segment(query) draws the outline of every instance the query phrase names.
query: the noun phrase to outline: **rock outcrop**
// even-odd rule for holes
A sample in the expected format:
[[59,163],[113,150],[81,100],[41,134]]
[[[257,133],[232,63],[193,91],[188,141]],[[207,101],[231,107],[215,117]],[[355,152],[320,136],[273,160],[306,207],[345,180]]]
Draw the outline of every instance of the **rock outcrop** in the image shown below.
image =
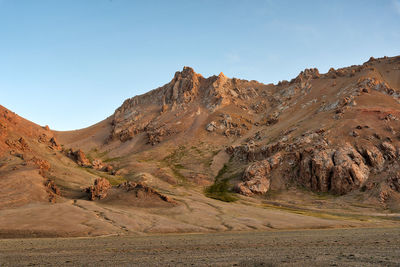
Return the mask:
[[378,170],[381,170],[383,166],[384,162],[384,160],[383,156],[381,152],[377,147],[370,143],[364,143],[363,145],[358,147],[358,150],[364,158],[367,164],[372,167]]
[[100,159],[94,159],[91,163],[92,168],[100,171],[107,172],[113,174],[113,166],[109,164],[105,163]]
[[168,127],[164,125],[162,127],[156,128],[150,127],[146,127],[147,143],[148,144],[155,145],[161,142],[166,138],[174,134],[174,130],[173,130]]
[[89,200],[97,200],[106,199],[110,190],[112,187],[114,191],[117,190],[116,194],[118,194],[118,190],[121,190],[125,192],[129,192],[129,194],[134,194],[135,197],[139,199],[146,199],[154,197],[166,202],[174,204],[176,202],[169,197],[160,193],[156,190],[150,187],[143,183],[128,182],[124,182],[113,188],[106,178],[99,178],[95,180],[94,185],[87,188],[86,191],[88,195]]
[[239,193],[247,196],[251,196],[255,194],[265,194],[269,190],[270,184],[270,179],[269,175],[271,170],[270,164],[267,159],[262,161],[256,162],[248,166],[244,172],[242,179],[243,181],[236,185],[235,190]]
[[400,193],[400,172],[395,173],[397,174],[392,175],[386,179],[386,182],[391,189]]
[[117,186],[118,189],[121,189],[127,192],[130,192],[136,195],[136,197],[140,198],[144,198],[148,197],[153,196],[157,197],[162,200],[169,203],[176,203],[171,198],[158,192],[158,191],[148,186],[143,183],[127,182],[125,182]]
[[109,173],[113,175],[115,175],[115,171],[113,166],[109,164],[104,162],[100,159],[97,158],[92,160],[89,160],[85,154],[81,149],[74,151],[70,148],[66,153],[68,157],[75,161],[79,166],[87,168],[92,168],[96,170]]
[[23,137],[21,137],[17,140],[12,140],[8,139],[4,142],[12,149],[15,149],[21,151],[31,151],[31,150],[28,144]]
[[33,158],[28,161],[31,162],[32,162],[35,166],[39,168],[39,174],[43,176],[44,177],[46,172],[51,168],[50,163],[46,160],[40,159],[36,157],[33,157]]
[[80,149],[79,149],[75,151],[74,152],[71,148],[67,153],[68,156],[72,159],[79,165],[83,167],[91,167],[92,165],[88,158],[86,156],[84,152]]
[[98,200],[103,199],[107,196],[108,190],[112,187],[108,180],[104,178],[98,178],[94,181],[94,185],[87,188],[86,187],[86,192],[88,195],[89,200]]
[[62,150],[62,146],[58,143],[55,137],[51,137],[49,141],[50,145],[50,147],[51,149],[59,151]]
[[279,166],[282,159],[282,153],[277,153],[265,160],[255,162],[249,165],[245,170],[242,177],[242,182],[238,183],[235,187],[236,192],[248,196],[257,195],[261,195],[267,193],[270,187],[271,177],[270,178],[271,171]]
[[[233,147],[229,147],[227,150],[233,157],[241,161],[253,162],[246,169],[241,182],[236,185],[236,190],[243,195],[264,194],[268,191],[270,183],[270,174],[272,169],[277,168],[278,173],[285,174],[297,183],[316,192],[330,192],[341,195],[362,187],[366,184],[371,174],[376,175],[385,171],[384,166],[396,164],[394,160],[398,158],[397,149],[390,143],[384,140],[379,146],[365,140],[353,145],[349,143],[344,143],[334,146],[329,145],[319,134],[314,133],[296,140],[273,144],[259,148],[254,143]],[[274,153],[280,157],[276,162],[285,162],[288,164],[272,164],[272,156]],[[289,168],[292,170],[290,174],[286,173]],[[314,140],[308,139],[314,135]]]
[[49,202],[54,203],[56,202],[57,198],[57,197],[61,196],[61,192],[54,182],[55,181],[53,181],[49,179],[45,181],[44,184],[45,187],[49,197]]
[[[194,72],[194,70],[185,66],[181,72],[176,72],[174,77],[171,82],[146,94],[134,97],[125,101],[122,106],[117,109],[113,115],[112,130],[108,142],[117,139],[123,142],[128,141],[142,133],[146,134],[148,140],[147,144],[154,145],[160,143],[167,137],[178,133],[175,127],[166,127],[163,118],[167,117],[173,114],[178,117],[180,113],[184,117],[184,112],[191,109],[204,110],[209,113],[215,112],[217,110],[228,105],[233,104],[242,109],[247,109],[246,105],[240,105],[240,102],[246,101],[258,96],[258,91],[252,86],[264,86],[254,81],[248,81],[228,78],[222,72],[217,76],[213,76],[206,78]],[[226,127],[224,132],[228,136],[240,136],[239,129],[243,124],[232,125],[237,122],[232,122],[231,127]],[[212,126],[209,126],[207,131],[213,131]]]
[[331,180],[334,164],[332,158],[333,151],[327,150],[317,150],[310,153],[306,151],[302,153],[301,158],[302,158],[299,164],[299,182],[306,187],[316,191],[324,192],[328,192],[331,188]]
[[369,169],[366,165],[362,156],[350,145],[346,144],[344,147],[340,147],[333,155],[334,166],[332,170],[332,182],[331,180],[332,188],[331,186],[333,192],[339,194],[344,194],[362,186],[364,182],[368,179]]

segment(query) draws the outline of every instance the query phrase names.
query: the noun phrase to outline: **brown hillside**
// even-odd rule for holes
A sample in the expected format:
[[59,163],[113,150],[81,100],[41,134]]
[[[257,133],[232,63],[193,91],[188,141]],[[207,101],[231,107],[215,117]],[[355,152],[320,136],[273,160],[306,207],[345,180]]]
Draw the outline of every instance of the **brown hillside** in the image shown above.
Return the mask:
[[107,119],[85,129],[57,133],[28,121],[0,106],[0,218],[0,235],[7,236],[72,236],[132,233],[149,233],[248,230],[385,225],[397,225],[396,220],[390,220],[400,209],[400,57],[372,59],[362,65],[333,70],[321,75],[317,69],[306,69],[291,81],[282,81],[276,85],[225,77],[224,73],[206,78],[187,67],[176,73],[170,82],[145,94],[128,99]]

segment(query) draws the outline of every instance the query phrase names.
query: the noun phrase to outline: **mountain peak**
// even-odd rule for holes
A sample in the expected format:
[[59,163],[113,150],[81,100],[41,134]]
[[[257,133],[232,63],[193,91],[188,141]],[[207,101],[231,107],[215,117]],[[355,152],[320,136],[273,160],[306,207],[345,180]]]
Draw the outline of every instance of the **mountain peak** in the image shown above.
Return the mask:
[[226,78],[226,77],[223,72],[219,72],[221,73],[217,76],[220,78]]
[[177,77],[186,78],[191,78],[197,76],[201,76],[201,75],[196,73],[193,68],[192,68],[188,66],[184,66],[182,70],[183,71],[177,71],[175,74],[174,78],[176,79]]

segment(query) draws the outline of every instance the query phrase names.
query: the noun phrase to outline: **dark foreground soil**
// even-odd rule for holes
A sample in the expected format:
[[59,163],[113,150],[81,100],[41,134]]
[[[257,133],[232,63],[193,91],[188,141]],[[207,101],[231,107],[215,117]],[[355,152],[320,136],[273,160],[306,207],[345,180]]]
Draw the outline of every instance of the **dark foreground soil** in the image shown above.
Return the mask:
[[112,266],[119,265],[128,266],[132,265],[149,266],[246,266],[400,266],[400,228],[381,228],[379,229],[341,229],[235,233],[165,235],[159,236],[118,236],[97,238],[17,239],[6,239],[0,240],[0,266],[31,266],[36,265],[59,266]]

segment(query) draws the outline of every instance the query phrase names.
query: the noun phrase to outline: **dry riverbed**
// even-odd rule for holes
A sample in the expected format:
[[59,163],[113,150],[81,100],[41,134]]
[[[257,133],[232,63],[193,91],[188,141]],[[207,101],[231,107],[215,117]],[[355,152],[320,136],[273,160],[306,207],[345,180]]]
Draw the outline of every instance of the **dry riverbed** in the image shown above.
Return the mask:
[[110,266],[114,265],[165,266],[294,266],[400,266],[400,228],[359,228],[357,229],[336,229],[256,232],[164,235],[138,236],[117,236],[90,238],[66,238],[6,239],[0,240],[0,266],[32,266],[37,265],[44,266]]

